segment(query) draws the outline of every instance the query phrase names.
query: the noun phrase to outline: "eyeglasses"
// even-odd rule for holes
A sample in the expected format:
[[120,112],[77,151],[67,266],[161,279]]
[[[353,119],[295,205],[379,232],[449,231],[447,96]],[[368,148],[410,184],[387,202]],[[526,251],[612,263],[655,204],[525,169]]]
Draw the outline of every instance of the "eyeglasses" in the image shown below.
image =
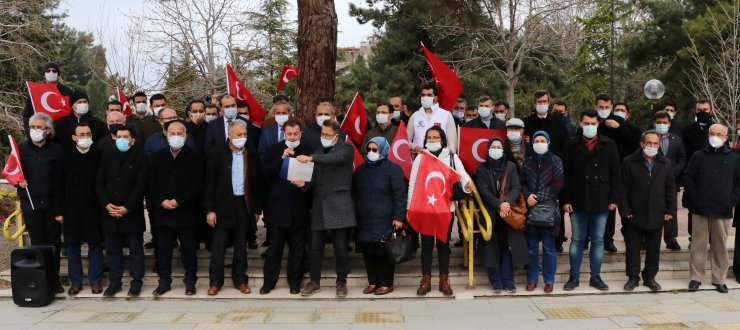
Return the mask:
[[370,152],[376,152],[376,153],[380,150],[377,148],[367,148],[367,151]]

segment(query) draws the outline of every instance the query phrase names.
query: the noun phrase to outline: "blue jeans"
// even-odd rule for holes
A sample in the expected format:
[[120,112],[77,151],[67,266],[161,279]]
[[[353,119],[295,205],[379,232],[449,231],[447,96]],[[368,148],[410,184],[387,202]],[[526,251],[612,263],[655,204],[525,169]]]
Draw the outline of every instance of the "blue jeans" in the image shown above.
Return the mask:
[[538,281],[539,265],[539,242],[542,241],[542,247],[543,257],[542,264],[543,282],[546,284],[554,284],[555,276],[557,265],[557,259],[555,251],[555,243],[556,237],[544,234],[533,232],[527,232],[527,237],[529,249],[530,263],[526,266],[527,282],[536,284]]
[[[74,285],[82,285],[84,276],[81,255],[81,243],[66,243],[66,253],[68,261],[68,269],[70,282]],[[88,244],[88,259],[89,267],[88,272],[89,284],[100,284],[101,282],[103,270],[103,254],[101,244]]]
[[514,279],[512,257],[511,251],[508,249],[499,249],[499,265],[498,269],[494,268],[488,268],[488,276],[491,284],[494,289],[509,288],[515,288]]
[[570,265],[570,277],[577,279],[580,277],[580,269],[583,257],[583,249],[586,236],[590,237],[591,241],[589,259],[590,257],[590,273],[591,277],[599,277],[604,253],[604,242],[603,237],[609,212],[603,211],[601,212],[575,212],[571,213],[572,234],[572,238],[569,249]]

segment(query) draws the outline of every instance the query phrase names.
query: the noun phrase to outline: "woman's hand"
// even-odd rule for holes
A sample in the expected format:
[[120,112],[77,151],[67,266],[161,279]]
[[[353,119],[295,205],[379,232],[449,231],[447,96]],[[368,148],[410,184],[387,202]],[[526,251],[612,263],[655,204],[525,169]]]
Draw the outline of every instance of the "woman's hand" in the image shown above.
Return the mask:
[[473,190],[473,186],[472,181],[469,181],[465,184],[464,189],[467,192],[472,192]]
[[509,212],[511,208],[509,203],[508,202],[504,202],[499,206],[499,210],[502,212],[508,213]]
[[537,195],[533,194],[531,194],[527,199],[527,204],[531,207],[537,204],[538,201],[536,200],[538,199]]
[[398,230],[399,228],[400,230],[403,226],[403,222],[399,220],[393,220],[392,223],[393,227]]

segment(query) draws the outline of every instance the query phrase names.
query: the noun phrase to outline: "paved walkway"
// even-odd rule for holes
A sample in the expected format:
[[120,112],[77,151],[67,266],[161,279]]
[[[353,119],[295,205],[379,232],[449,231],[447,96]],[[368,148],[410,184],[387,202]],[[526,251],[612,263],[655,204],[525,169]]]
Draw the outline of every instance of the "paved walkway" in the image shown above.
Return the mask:
[[740,329],[740,290],[724,295],[711,291],[691,293],[627,294],[556,297],[504,298],[488,298],[471,300],[415,299],[376,301],[297,301],[275,300],[216,301],[200,300],[181,301],[133,300],[57,300],[52,305],[41,308],[18,308],[9,300],[0,301],[0,328],[21,329],[172,329],[423,329],[611,329],[645,328],[650,329]]

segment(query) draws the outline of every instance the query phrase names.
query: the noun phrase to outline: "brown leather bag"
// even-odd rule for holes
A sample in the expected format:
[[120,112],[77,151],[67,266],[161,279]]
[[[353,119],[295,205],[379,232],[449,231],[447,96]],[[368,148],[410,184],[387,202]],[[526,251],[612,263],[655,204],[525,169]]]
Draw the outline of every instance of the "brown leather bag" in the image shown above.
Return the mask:
[[[521,231],[525,231],[526,227],[526,218],[527,208],[525,200],[521,192],[520,192],[518,197],[516,201],[510,205],[510,210],[509,214],[505,217],[503,217],[504,221],[511,227],[517,230]],[[500,195],[499,196],[500,200],[505,201],[506,196],[505,191],[506,184],[508,177],[508,169],[507,169],[503,178],[501,185]]]

